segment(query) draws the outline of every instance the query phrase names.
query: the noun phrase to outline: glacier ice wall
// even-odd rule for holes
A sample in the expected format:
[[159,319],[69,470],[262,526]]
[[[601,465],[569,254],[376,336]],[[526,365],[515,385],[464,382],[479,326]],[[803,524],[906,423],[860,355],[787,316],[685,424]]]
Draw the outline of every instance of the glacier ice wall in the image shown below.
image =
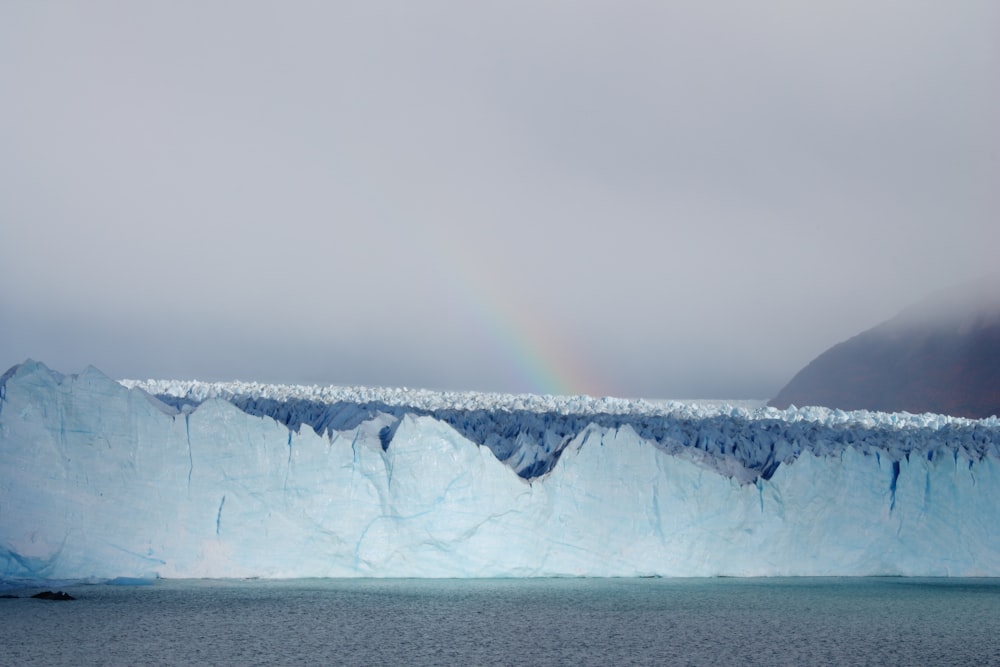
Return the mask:
[[627,408],[545,405],[495,406],[451,398],[447,405],[400,405],[381,397],[351,401],[244,395],[245,400],[151,388],[163,401],[137,386],[125,387],[92,368],[66,377],[28,361],[0,378],[0,578],[409,576],[434,577],[537,576],[1000,575],[1000,537],[994,513],[1000,505],[1000,423],[995,419],[974,422],[935,416],[852,414],[824,411],[770,411]]

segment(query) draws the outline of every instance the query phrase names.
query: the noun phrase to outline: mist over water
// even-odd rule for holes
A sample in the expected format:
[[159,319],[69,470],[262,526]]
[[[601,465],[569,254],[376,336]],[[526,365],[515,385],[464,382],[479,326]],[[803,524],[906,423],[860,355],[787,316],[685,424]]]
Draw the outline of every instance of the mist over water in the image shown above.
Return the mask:
[[231,6],[102,0],[92,3],[0,2],[0,154],[2,242],[0,246],[0,371],[31,356],[73,373],[92,363],[115,377],[258,381],[661,398],[769,398],[818,352],[894,314],[926,293],[994,269],[1000,235],[996,156],[1000,154],[999,3],[988,0],[936,4],[911,1],[725,4],[694,0],[561,3],[297,3],[292,7],[254,0]]

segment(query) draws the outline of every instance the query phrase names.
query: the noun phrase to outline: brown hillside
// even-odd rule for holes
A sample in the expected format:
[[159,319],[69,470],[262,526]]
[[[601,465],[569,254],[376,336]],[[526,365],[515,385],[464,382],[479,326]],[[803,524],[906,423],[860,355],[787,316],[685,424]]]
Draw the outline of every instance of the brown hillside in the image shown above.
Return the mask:
[[1000,280],[995,277],[942,293],[908,308],[892,319],[830,348],[802,369],[769,404],[776,407],[815,405],[844,409],[864,409],[884,411],[931,412],[976,418],[1000,415]]

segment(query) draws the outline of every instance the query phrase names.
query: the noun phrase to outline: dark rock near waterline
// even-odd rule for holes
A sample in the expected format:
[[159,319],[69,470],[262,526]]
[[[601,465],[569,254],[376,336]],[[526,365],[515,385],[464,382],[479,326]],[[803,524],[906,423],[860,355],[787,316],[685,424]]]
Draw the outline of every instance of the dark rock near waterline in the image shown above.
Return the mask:
[[62,591],[57,592],[49,591],[45,591],[30,596],[35,599],[58,601],[64,601],[75,600],[76,598]]

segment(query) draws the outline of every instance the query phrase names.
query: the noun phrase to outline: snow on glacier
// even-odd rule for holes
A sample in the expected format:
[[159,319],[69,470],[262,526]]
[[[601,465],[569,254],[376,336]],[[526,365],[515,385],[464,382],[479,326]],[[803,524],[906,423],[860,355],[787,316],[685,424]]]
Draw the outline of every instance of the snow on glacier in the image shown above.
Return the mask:
[[933,415],[859,413],[596,399],[204,383],[114,382],[93,368],[66,377],[30,360],[8,371],[0,380],[0,578],[408,576],[435,577],[509,576],[1000,575],[1000,536],[994,516],[1000,500],[1000,421],[973,421]]

